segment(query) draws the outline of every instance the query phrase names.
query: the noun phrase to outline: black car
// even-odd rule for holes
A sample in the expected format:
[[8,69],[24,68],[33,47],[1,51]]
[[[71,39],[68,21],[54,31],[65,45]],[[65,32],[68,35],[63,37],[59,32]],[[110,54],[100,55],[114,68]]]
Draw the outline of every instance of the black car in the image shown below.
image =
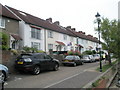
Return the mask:
[[72,66],[81,65],[79,64],[83,65],[84,64],[82,60],[81,60],[79,56],[75,55],[69,55],[65,57],[63,61],[62,59],[62,63],[65,67],[65,65],[74,65]]
[[38,75],[41,71],[42,70],[46,70],[50,69],[51,71],[51,69],[57,71],[59,68],[59,60],[55,59],[54,59],[48,55],[44,53],[30,53],[26,54],[22,54],[19,56],[17,58],[15,62],[15,69],[16,69],[21,72],[22,71],[31,71],[32,73],[33,74]]

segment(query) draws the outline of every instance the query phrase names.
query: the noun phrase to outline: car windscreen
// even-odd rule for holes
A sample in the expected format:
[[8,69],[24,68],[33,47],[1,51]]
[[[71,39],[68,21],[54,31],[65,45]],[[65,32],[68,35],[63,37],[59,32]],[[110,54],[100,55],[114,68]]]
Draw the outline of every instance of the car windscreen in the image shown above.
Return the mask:
[[74,56],[66,56],[65,59],[72,60],[74,59]]

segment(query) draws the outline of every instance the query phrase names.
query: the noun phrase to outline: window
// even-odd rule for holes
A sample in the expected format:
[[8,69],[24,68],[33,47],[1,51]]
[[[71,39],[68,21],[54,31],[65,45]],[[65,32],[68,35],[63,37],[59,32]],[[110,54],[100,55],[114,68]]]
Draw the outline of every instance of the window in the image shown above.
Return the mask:
[[48,44],[48,50],[51,49],[53,49],[53,44]]
[[70,41],[73,42],[73,37],[70,37]]
[[48,55],[46,55],[45,54],[44,59],[50,59],[52,58]]
[[35,28],[31,28],[31,37],[37,39],[41,39],[41,30]]
[[39,50],[40,50],[40,43],[36,42],[31,42],[31,47],[35,48]]
[[53,38],[53,32],[52,31],[48,31],[48,38]]
[[1,18],[0,19],[0,28],[5,28],[5,19]]
[[63,37],[64,40],[67,40],[67,35],[64,34]]

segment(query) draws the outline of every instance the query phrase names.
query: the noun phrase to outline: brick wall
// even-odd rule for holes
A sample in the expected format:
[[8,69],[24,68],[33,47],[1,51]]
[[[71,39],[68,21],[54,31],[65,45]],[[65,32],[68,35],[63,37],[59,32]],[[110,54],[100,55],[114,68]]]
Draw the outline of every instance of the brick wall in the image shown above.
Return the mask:
[[1,63],[6,66],[7,66],[10,72],[10,73],[14,72],[14,63],[17,56],[12,54],[10,51],[3,51],[5,50],[1,51],[0,49],[0,58],[1,56],[0,60],[1,58]]

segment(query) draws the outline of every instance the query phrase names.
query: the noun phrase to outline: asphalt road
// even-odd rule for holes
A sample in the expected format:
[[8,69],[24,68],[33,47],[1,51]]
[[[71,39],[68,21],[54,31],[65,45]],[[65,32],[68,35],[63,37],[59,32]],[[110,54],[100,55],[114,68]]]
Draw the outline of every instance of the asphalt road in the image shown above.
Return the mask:
[[42,72],[38,75],[32,75],[28,73],[19,74],[21,73],[19,73],[11,74],[9,80],[6,82],[4,87],[7,88],[80,88],[82,87],[94,79],[99,75],[101,74],[101,73],[94,70],[95,68],[99,66],[99,62],[94,62],[96,63],[85,63],[84,65],[80,65],[75,67],[67,66],[60,66],[60,70],[56,71],[46,71]]

